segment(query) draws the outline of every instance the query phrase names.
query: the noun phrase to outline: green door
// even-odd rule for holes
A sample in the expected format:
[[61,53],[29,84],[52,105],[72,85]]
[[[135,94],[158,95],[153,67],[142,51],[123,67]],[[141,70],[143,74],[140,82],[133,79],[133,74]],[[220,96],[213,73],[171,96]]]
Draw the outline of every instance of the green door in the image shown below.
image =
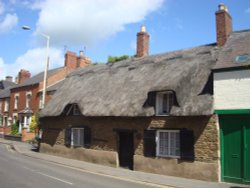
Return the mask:
[[246,150],[245,155],[245,167],[246,165],[245,172],[245,181],[250,184],[250,125],[248,124],[245,128],[245,152]]
[[219,118],[220,122],[221,138],[221,148],[222,180],[227,182],[244,183],[250,182],[250,176],[249,149],[250,133],[249,129],[250,125],[250,116],[228,115],[220,115]]

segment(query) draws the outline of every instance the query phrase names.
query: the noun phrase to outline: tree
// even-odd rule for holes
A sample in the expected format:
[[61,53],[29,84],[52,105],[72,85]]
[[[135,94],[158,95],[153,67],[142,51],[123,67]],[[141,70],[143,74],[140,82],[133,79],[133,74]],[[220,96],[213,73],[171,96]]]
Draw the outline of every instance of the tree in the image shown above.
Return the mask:
[[124,60],[130,58],[128,55],[123,55],[121,56],[108,56],[108,63],[111,63]]
[[36,132],[36,131],[38,127],[38,117],[36,114],[31,117],[30,130],[32,132]]

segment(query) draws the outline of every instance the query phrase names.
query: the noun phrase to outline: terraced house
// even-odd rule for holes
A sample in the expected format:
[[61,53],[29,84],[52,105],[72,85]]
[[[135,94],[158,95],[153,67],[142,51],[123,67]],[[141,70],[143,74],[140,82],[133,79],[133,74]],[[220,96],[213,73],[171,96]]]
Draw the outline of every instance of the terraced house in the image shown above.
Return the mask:
[[[10,126],[14,123],[18,123],[19,129],[19,133],[22,133],[22,140],[25,141],[34,138],[34,132],[30,132],[31,117],[42,109],[42,92],[43,88],[44,72],[42,72],[32,77],[28,70],[21,70],[18,75],[18,84],[9,88],[8,92],[5,93],[9,100],[8,117],[10,121],[8,125],[5,126],[6,129],[5,134],[8,134],[10,131]],[[47,86],[46,91],[45,104],[49,101],[55,92],[58,87],[60,87],[62,80],[70,73],[76,69],[80,67],[85,67],[91,64],[90,60],[83,55],[82,51],[78,57],[76,53],[68,51],[65,55],[65,61],[63,67],[53,69],[48,71],[47,76]]]
[[[228,150],[229,145],[233,143],[234,137],[227,136],[228,132],[233,132],[237,129],[243,130],[248,134],[248,124],[242,124],[239,129],[237,124],[228,128],[219,112],[226,112],[221,108],[227,101],[222,101],[223,95],[229,90],[233,90],[231,85],[223,85],[229,88],[222,87],[221,77],[216,73],[228,63],[226,58],[237,59],[230,64],[239,63],[236,61],[249,61],[248,57],[249,51],[246,47],[250,44],[248,31],[232,32],[231,18],[225,5],[220,4],[216,13],[217,33],[217,42],[213,44],[202,45],[197,47],[154,55],[148,55],[149,41],[149,36],[144,27],[137,35],[137,54],[134,58],[114,63],[110,63],[79,69],[68,76],[41,114],[41,126],[43,134],[39,151],[91,162],[149,172],[168,175],[212,181],[234,181],[238,179],[240,183],[248,183],[250,169],[246,158],[250,149],[248,136],[242,137],[236,136],[241,149],[245,147],[246,154],[240,158],[241,162],[237,163],[240,173],[239,177],[230,170],[231,157],[238,158],[237,154]],[[248,107],[244,104],[249,98],[249,89],[241,91],[245,96],[240,108],[247,112]],[[239,97],[236,93],[227,93],[228,99]],[[242,82],[241,87],[248,83],[247,79]],[[243,138],[248,144],[242,145]],[[233,83],[240,80],[234,77]],[[215,87],[212,79],[215,75]],[[214,91],[215,93],[215,110],[214,107]],[[238,93],[244,88],[238,88]],[[230,179],[225,176],[236,177]]]

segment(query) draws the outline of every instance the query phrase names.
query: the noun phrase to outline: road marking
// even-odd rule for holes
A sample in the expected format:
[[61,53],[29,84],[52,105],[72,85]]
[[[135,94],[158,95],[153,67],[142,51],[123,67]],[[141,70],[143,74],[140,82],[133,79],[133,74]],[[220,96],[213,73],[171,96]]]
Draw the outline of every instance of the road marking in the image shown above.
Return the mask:
[[23,168],[30,171],[34,172],[36,171],[28,167],[24,166],[21,167]]
[[111,175],[104,174],[96,172],[92,172],[87,170],[80,169],[78,168],[65,165],[59,163],[49,162],[55,164],[56,164],[56,165],[65,167],[80,171],[87,173],[88,173],[101,176],[107,177],[120,180],[134,183],[150,186],[154,187],[163,188],[174,188],[174,187],[163,185],[147,182],[139,180],[134,180],[127,178]]
[[45,174],[41,172],[35,172],[37,173],[44,176],[48,177],[55,180],[60,181],[67,184],[72,185],[73,185],[73,183],[66,181],[62,179],[58,178]]

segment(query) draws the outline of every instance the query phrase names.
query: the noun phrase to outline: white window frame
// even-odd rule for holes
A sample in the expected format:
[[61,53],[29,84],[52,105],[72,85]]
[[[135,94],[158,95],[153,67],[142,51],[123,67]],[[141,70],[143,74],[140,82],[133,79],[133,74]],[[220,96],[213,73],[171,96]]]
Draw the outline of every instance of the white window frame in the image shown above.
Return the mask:
[[43,96],[41,92],[39,94],[39,109],[42,109],[43,107]]
[[[73,146],[77,146],[84,147],[84,128],[71,128],[71,145]],[[77,134],[77,138],[74,138],[75,134]],[[83,134],[81,138],[81,133]],[[76,144],[75,142],[76,140]]]
[[[156,139],[156,156],[163,157],[177,158],[178,160],[180,157],[180,130],[157,130]],[[178,144],[179,142],[179,147],[177,148],[179,151],[179,155],[172,155],[171,152],[171,141],[170,137],[171,133],[179,133],[179,139]],[[168,134],[168,139],[169,137],[168,141],[167,154],[164,154],[160,153],[160,133],[164,133]],[[175,141],[176,143],[176,140]]]
[[68,110],[66,114],[67,116],[72,112],[74,116],[82,115],[81,114],[80,110],[77,104],[72,104]]
[[[168,116],[171,110],[171,109],[174,104],[174,95],[173,91],[165,91],[163,92],[157,92],[156,99],[156,115],[159,116]],[[168,110],[167,112],[163,112],[163,97],[166,93],[168,97],[167,106]]]
[[[31,92],[27,92],[26,95],[26,108],[30,108],[30,104],[32,97],[32,93]],[[30,97],[30,98],[27,97],[31,96]]]
[[15,96],[14,107],[15,110],[18,109],[19,95],[20,94],[16,94]]
[[6,98],[5,101],[4,106],[4,110],[5,112],[9,111],[9,99]]

